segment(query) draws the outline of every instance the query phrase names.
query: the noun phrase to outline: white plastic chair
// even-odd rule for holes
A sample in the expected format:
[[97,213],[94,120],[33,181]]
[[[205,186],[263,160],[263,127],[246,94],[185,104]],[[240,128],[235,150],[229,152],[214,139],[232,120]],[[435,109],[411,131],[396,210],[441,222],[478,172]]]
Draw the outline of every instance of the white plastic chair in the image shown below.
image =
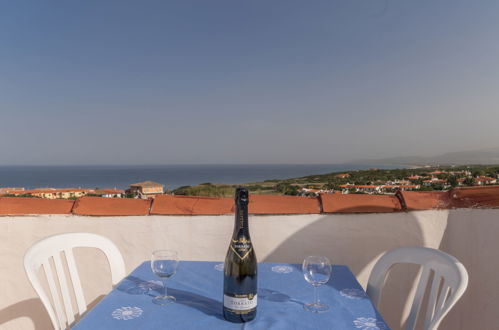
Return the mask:
[[[72,249],[76,247],[88,247],[100,249],[106,256],[110,265],[113,287],[126,275],[123,257],[117,247],[107,238],[91,233],[68,233],[48,237],[36,243],[28,249],[24,257],[24,265],[27,276],[48,312],[54,329],[67,329],[75,320],[75,312],[72,305],[70,293],[60,253],[64,252],[78,310],[80,316],[88,309],[84,296]],[[44,289],[37,274],[42,265],[46,276],[53,304]],[[53,273],[50,259],[52,259],[56,272],[56,278]],[[56,281],[60,284],[56,288]],[[62,295],[62,305],[60,297]]]
[[[404,247],[391,250],[387,252],[378,260],[373,269],[368,280],[367,293],[375,306],[378,306],[381,298],[381,291],[383,287],[388,273],[392,266],[401,263],[419,264],[421,267],[418,274],[419,281],[410,312],[406,325],[406,330],[413,330],[415,326],[423,299],[427,286],[431,284],[431,289],[429,295],[427,309],[424,324],[424,330],[436,330],[445,316],[460,298],[466,290],[468,283],[468,274],[464,266],[454,257],[439,250],[421,247]],[[432,283],[429,283],[430,274],[433,273],[433,278]]]

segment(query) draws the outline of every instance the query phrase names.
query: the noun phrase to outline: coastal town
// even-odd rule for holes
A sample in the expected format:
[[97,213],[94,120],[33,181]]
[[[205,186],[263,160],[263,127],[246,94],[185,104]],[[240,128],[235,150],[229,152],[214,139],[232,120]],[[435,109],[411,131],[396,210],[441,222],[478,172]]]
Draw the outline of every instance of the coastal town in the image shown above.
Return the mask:
[[445,191],[458,186],[475,186],[494,185],[498,184],[499,174],[499,166],[479,166],[445,167],[422,167],[411,169],[371,169],[304,177],[297,180],[287,180],[281,183],[283,192],[287,194],[292,194],[304,196],[315,196],[322,193],[361,194],[394,194],[398,191]]
[[75,188],[65,188],[61,189],[55,188],[26,189],[22,187],[12,187],[0,188],[0,196],[7,197],[28,197],[52,199],[76,199],[85,196],[89,196],[115,198],[138,198],[145,199],[154,198],[156,195],[165,193],[163,184],[150,181],[145,181],[132,184],[125,190],[116,188],[108,189],[101,189],[97,188],[93,189]]
[[[321,193],[340,193],[344,194],[353,193],[382,194],[392,194],[398,191],[431,190],[446,190],[458,186],[473,186],[494,185],[498,183],[498,177],[496,173],[494,177],[482,175],[473,176],[471,171],[466,170],[460,171],[451,171],[435,170],[422,175],[412,175],[402,179],[389,180],[384,182],[376,182],[372,184],[357,184],[348,182],[346,183],[332,186],[326,184],[324,188],[313,188],[301,187],[298,191],[298,195],[308,196],[309,195],[317,195]],[[348,180],[352,176],[348,173],[342,173],[336,175],[339,179]]]
[[[467,166],[458,168],[450,167],[403,169],[379,169],[357,170],[338,173],[323,174],[283,180],[267,180],[263,182],[243,184],[254,194],[267,194],[309,196],[317,196],[321,194],[382,194],[391,195],[401,191],[442,191],[461,186],[482,186],[499,184],[499,166]],[[170,190],[165,190],[165,184],[150,181],[145,181],[131,184],[128,189],[108,188],[49,188],[27,189],[20,187],[0,187],[0,196],[7,197],[26,197],[52,199],[75,199],[85,196],[91,196],[113,198],[124,198],[153,199],[158,195],[166,194],[217,197],[226,197],[231,196],[236,185],[205,183],[195,186],[185,186]]]

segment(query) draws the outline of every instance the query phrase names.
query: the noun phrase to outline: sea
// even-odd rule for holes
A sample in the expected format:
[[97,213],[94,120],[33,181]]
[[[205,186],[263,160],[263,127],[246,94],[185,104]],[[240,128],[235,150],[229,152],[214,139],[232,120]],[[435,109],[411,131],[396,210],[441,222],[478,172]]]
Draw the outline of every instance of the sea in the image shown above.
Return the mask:
[[22,187],[29,189],[52,187],[57,188],[115,188],[126,189],[133,183],[150,180],[164,184],[166,189],[173,189],[181,186],[194,185],[203,183],[240,184],[262,181],[272,179],[283,179],[351,170],[359,170],[373,168],[388,169],[398,167],[389,165],[369,164],[268,164],[247,165],[237,164],[229,165],[183,165],[113,166],[109,165],[81,166],[0,166],[0,187]]

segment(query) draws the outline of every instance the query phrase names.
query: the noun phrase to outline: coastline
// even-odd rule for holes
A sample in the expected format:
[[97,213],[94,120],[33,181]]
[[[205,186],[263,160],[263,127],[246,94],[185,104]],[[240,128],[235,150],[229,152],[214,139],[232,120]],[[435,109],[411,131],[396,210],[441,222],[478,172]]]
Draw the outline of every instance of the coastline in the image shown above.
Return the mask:
[[161,183],[169,190],[188,185],[197,185],[209,182],[219,184],[242,184],[254,182],[262,182],[266,180],[284,180],[312,175],[317,175],[335,172],[361,170],[372,168],[393,168],[395,166],[375,164],[283,164],[229,165],[225,164],[217,165],[203,165],[192,164],[188,165],[110,166],[106,165],[78,166],[0,166],[0,187],[23,187],[27,189],[36,189],[42,187],[67,188],[112,188],[127,189],[131,183],[149,180]]

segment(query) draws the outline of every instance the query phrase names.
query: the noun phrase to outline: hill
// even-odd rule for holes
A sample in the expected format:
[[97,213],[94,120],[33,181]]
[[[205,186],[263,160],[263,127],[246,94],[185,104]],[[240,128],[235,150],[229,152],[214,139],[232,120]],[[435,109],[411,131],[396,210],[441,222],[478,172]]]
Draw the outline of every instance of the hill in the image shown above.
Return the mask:
[[387,158],[381,159],[373,161],[374,160],[363,160],[357,162],[361,163],[376,163],[393,165],[430,166],[436,166],[440,165],[444,166],[449,165],[486,165],[499,164],[499,148],[490,148],[486,149],[452,152],[429,157],[414,156]]

